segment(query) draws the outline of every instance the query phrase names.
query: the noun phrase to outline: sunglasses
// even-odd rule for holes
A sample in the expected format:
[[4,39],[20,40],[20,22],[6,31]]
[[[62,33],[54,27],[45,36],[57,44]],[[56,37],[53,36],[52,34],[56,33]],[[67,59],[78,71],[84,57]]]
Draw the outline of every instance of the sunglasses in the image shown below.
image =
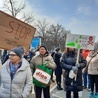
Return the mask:
[[17,56],[16,54],[10,54],[8,55],[12,57]]

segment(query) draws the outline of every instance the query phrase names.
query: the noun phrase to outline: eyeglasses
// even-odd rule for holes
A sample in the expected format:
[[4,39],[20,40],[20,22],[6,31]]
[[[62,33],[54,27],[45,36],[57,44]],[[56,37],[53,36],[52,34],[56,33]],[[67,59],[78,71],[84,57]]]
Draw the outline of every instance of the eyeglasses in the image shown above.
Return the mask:
[[16,54],[10,54],[8,55],[12,57],[17,56]]

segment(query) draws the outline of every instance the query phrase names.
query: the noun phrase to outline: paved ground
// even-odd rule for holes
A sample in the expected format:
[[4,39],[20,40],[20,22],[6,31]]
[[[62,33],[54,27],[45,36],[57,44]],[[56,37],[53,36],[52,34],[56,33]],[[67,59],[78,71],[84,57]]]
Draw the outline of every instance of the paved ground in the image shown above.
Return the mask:
[[[63,90],[59,90],[59,91],[55,88],[51,93],[51,98],[66,98],[65,95],[66,97],[66,92]],[[82,90],[84,91],[80,93],[80,97],[78,98],[89,98],[88,94],[89,96],[89,91],[88,91],[85,89],[86,90]]]

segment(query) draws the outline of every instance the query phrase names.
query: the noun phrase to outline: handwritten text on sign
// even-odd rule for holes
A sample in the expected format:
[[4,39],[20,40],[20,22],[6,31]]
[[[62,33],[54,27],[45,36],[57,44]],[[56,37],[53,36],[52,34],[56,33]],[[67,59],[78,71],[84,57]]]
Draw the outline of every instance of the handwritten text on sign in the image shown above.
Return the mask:
[[10,49],[16,46],[21,46],[21,45],[25,47],[27,49],[29,49],[33,36],[34,38],[35,30],[37,30],[33,27],[13,17],[1,11],[0,12],[0,42],[1,40],[0,44],[0,48],[9,49]]

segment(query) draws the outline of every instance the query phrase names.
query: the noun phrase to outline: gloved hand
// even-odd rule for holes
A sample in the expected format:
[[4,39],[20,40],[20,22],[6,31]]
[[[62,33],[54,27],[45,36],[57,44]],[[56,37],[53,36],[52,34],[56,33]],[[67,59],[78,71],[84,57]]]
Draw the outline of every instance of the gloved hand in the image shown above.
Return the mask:
[[77,74],[78,70],[79,69],[75,66],[73,66],[72,69],[75,74]]
[[75,66],[79,68],[80,67],[82,66],[78,63],[76,63]]
[[45,63],[46,68],[49,64],[49,62],[45,62]]

